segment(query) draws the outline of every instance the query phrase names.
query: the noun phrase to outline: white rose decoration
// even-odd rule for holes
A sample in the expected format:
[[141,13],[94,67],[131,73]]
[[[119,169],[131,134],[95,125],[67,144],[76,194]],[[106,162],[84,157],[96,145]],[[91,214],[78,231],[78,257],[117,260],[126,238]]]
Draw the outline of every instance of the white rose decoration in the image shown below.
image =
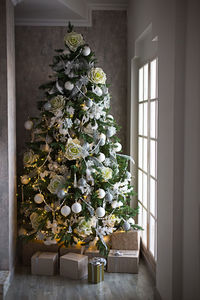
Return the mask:
[[107,181],[112,178],[112,169],[108,167],[104,167],[101,169],[102,177],[103,177],[105,181]]
[[89,71],[88,76],[89,80],[94,83],[97,84],[105,84],[106,80],[106,75],[102,69],[100,68],[93,68]]
[[84,45],[85,43],[83,39],[82,35],[75,32],[71,32],[67,34],[64,38],[65,43],[69,48],[71,51],[75,52],[79,46]]
[[50,111],[54,113],[55,113],[63,109],[65,105],[65,97],[60,95],[59,95],[55,97],[50,100],[51,107]]
[[55,175],[51,180],[47,188],[48,188],[49,191],[53,194],[57,194],[58,192],[63,186],[65,182],[65,178],[63,176],[59,175]]
[[82,147],[80,145],[80,141],[77,139],[68,139],[68,141],[66,147],[65,157],[69,160],[74,160],[80,158],[81,158],[82,154]]

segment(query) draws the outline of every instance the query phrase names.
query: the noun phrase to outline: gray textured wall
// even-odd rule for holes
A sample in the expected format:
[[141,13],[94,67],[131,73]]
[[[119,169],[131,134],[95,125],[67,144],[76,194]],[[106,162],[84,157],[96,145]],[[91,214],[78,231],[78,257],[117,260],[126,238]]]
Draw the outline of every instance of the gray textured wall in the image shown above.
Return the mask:
[[1,59],[0,86],[1,93],[0,94],[0,270],[13,270],[15,255],[16,233],[16,163],[16,135],[15,112],[15,59],[14,36],[14,9],[10,0],[2,0],[0,3],[0,55]]
[[[29,140],[29,133],[25,132],[24,125],[25,120],[30,116],[37,115],[36,101],[42,98],[42,93],[38,90],[38,86],[47,81],[49,73],[51,75],[51,69],[48,65],[52,62],[52,57],[54,54],[54,49],[63,48],[63,38],[67,30],[63,27],[19,27],[16,27],[16,74],[17,96],[17,141],[18,163],[19,168],[21,167],[22,153],[25,146],[25,140]],[[91,48],[95,53],[98,60],[98,65],[102,67],[107,75],[107,82],[111,84],[110,91],[112,96],[111,103],[111,111],[118,123],[122,128],[119,135],[124,146],[124,152],[126,152],[126,112],[127,90],[127,20],[125,11],[95,11],[93,14],[93,26],[86,28],[80,27],[74,29],[83,34],[85,39],[89,44]]]

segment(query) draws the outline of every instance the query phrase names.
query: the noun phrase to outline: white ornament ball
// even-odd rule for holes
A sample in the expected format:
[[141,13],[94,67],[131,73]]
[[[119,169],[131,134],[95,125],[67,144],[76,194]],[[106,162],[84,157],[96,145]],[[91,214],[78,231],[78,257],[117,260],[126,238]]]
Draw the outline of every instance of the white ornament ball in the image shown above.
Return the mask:
[[99,146],[104,146],[106,141],[106,135],[102,133],[101,133],[99,137],[100,139],[99,144],[101,145]]
[[100,95],[101,97],[103,93],[101,88],[97,86],[96,86],[94,90],[94,92],[96,95],[100,97]]
[[82,211],[82,207],[80,203],[77,202],[73,204],[71,208],[73,212],[77,214],[81,212]]
[[104,198],[106,193],[105,192],[103,189],[99,189],[97,190],[98,198],[100,198],[100,199]]
[[27,175],[23,175],[22,177],[21,175],[21,183],[25,185],[29,183],[30,179]]
[[91,52],[90,48],[87,46],[84,47],[82,52],[83,56],[88,56]]
[[120,152],[122,149],[122,145],[118,142],[117,141],[114,145],[114,149],[116,152]]
[[108,118],[113,120],[115,118],[110,114],[108,114],[107,117]]
[[105,209],[102,207],[98,207],[96,210],[96,216],[100,218],[105,216]]
[[126,231],[130,230],[131,226],[126,220],[123,225],[123,229]]
[[71,208],[69,206],[65,205],[61,208],[61,214],[66,217],[71,213]]
[[116,132],[116,131],[115,127],[109,127],[107,131],[107,137],[112,137]]
[[99,153],[98,157],[96,158],[100,161],[98,162],[103,162],[105,159],[105,155],[103,153]]
[[34,197],[34,201],[38,204],[41,204],[44,200],[44,196],[43,195],[39,193],[40,194],[36,194]]
[[31,120],[27,120],[24,124],[25,129],[27,130],[31,130],[33,127],[33,122]]
[[46,102],[44,105],[44,109],[48,111],[51,109],[51,103],[50,102]]
[[65,86],[64,84],[66,90],[67,90],[71,91],[74,87],[74,84],[69,81],[65,82]]
[[66,195],[66,190],[64,189],[62,189],[58,191],[57,195],[59,199],[63,199]]

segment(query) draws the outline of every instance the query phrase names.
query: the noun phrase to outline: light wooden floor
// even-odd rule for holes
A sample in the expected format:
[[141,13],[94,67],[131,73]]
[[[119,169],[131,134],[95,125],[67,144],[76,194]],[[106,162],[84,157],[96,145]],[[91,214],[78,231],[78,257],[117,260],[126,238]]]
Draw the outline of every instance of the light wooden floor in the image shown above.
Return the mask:
[[108,273],[105,274],[105,280],[99,284],[88,284],[87,279],[79,280],[80,281],[71,280],[57,276],[52,277],[40,276],[34,276],[30,274],[30,270],[26,268],[22,268],[17,270],[12,283],[7,293],[6,300],[123,300],[154,300],[154,282],[143,261],[141,261],[140,264],[139,274],[130,274]]

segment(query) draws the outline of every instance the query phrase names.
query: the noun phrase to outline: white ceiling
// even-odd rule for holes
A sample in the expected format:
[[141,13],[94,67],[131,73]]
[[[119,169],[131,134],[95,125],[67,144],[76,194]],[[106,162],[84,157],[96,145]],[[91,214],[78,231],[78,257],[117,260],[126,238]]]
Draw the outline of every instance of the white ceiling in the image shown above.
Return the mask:
[[65,26],[70,21],[76,26],[91,26],[91,14],[92,10],[127,10],[128,0],[12,0],[15,6],[15,21],[16,25],[43,26]]

